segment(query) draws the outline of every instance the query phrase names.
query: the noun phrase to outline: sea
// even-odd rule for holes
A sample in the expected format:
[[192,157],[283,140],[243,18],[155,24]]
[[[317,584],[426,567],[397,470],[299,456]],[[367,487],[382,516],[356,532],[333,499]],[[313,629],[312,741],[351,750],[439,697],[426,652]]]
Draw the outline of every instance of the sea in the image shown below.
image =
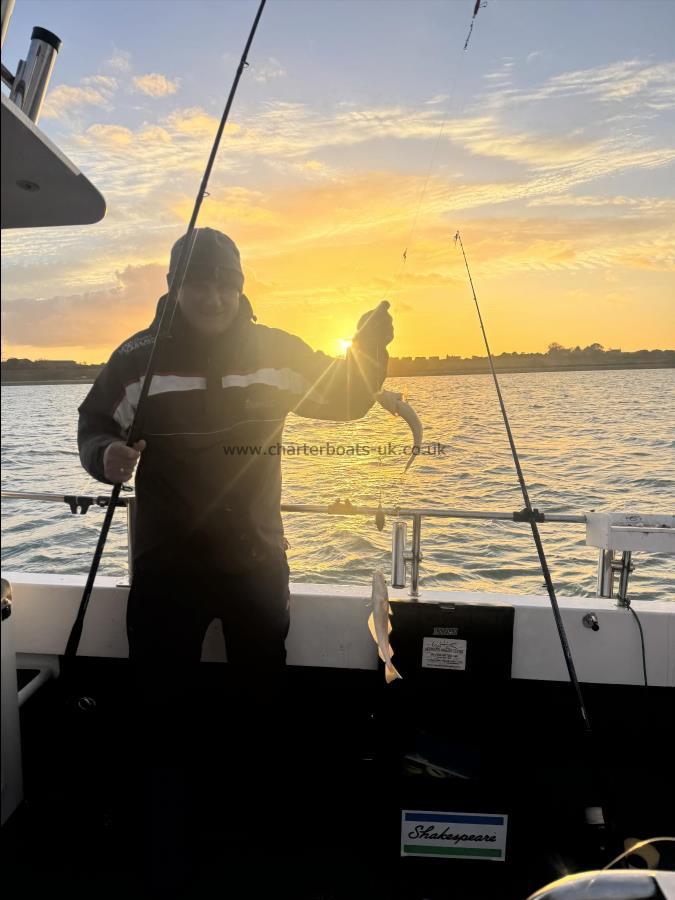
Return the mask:
[[[404,393],[425,427],[423,450],[405,475],[403,470],[412,439],[406,422],[376,405],[362,420],[343,424],[289,416],[282,445],[283,503],[327,506],[341,499],[354,505],[511,513],[522,508],[523,503],[492,379],[487,375],[390,378],[384,388]],[[546,513],[582,514],[592,510],[675,514],[675,369],[504,374],[499,379],[533,506]],[[2,386],[2,490],[104,496],[110,488],[93,480],[80,466],[76,443],[77,409],[91,386],[79,384]],[[543,594],[545,585],[528,525],[492,519],[423,519],[421,587],[520,594]],[[374,567],[389,568],[392,516],[380,532],[373,517],[338,517],[305,512],[284,514],[293,581],[319,583],[368,584]],[[2,570],[81,575],[87,573],[104,513],[93,506],[86,515],[73,515],[64,503],[2,500]],[[539,527],[554,583],[560,596],[587,597],[595,594],[598,550],[585,544],[585,525],[545,523]],[[634,599],[675,600],[675,556],[637,553],[629,592]],[[127,575],[126,521],[123,511],[117,512],[100,571],[123,580]]]

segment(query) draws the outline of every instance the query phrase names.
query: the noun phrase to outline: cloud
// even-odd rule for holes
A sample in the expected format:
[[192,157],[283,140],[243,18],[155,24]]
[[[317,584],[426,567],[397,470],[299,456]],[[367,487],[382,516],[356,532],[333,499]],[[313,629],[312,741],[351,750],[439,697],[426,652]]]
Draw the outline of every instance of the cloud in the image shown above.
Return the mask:
[[[675,152],[626,129],[594,138],[581,132],[557,135],[505,126],[497,110],[445,120],[440,108],[396,106],[313,108],[301,103],[267,102],[243,124],[229,123],[203,211],[217,227],[235,227],[265,255],[283,245],[336,239],[350,243],[377,232],[400,233],[401,246],[391,251],[398,260],[419,206],[421,222],[454,223],[458,215],[496,215],[495,206],[520,204],[525,214],[537,206],[553,210],[559,205],[592,210],[592,203],[578,198],[593,196],[592,184],[600,178],[662,167],[675,158]],[[73,133],[63,149],[107,196],[109,213],[88,242],[96,245],[100,237],[111,248],[98,257],[112,267],[95,281],[107,280],[131,247],[130,261],[152,261],[170,229],[177,230],[187,219],[218,122],[217,118],[200,107],[178,108],[148,124],[133,127],[100,122]],[[376,165],[378,145],[405,148],[407,141],[414,152],[437,142],[444,123],[438,161],[452,159],[452,177],[438,164],[429,178]],[[78,241],[65,229],[37,235],[25,246],[15,234],[2,241],[6,258],[30,265],[57,247],[64,252]],[[347,163],[339,148],[354,148]],[[625,204],[626,215],[634,216],[637,209]],[[139,259],[138,233],[144,233]],[[661,250],[651,264],[660,265]],[[304,215],[295,215],[296,203]]]
[[98,75],[88,76],[81,80],[81,84],[93,87],[107,94],[113,94],[118,88],[119,84],[118,79],[112,76],[97,74]]
[[[208,113],[200,107],[177,109],[168,116],[164,123],[168,129],[178,134],[203,136],[204,135],[213,135],[218,125],[218,119]],[[230,133],[235,133],[240,130],[238,125],[230,124],[229,129]]]
[[132,68],[131,59],[131,54],[127,51],[115,48],[111,57],[106,60],[104,64],[105,67],[121,74],[126,74],[130,72]]
[[113,97],[117,91],[119,86],[118,79],[112,76],[98,74],[85,77],[80,80],[79,85],[58,85],[47,93],[42,113],[45,117],[56,119],[68,118],[79,113],[87,107],[110,110]]
[[339,181],[341,176],[340,172],[336,167],[330,166],[316,159],[310,159],[298,161],[287,161],[280,158],[266,159],[266,165],[281,175],[288,177],[299,178],[305,181],[310,180],[314,181],[323,180]]
[[[352,158],[368,143],[389,141],[391,147],[403,147],[406,142],[438,142],[438,159],[461,158],[461,152],[484,162],[485,178],[472,162],[472,178],[457,184],[456,198],[464,206],[565,194],[574,188],[618,171],[659,168],[675,158],[675,151],[624,127],[620,121],[596,135],[593,129],[571,131],[558,123],[545,129],[520,129],[494,105],[481,112],[446,118],[440,106],[434,102],[411,108],[403,105],[359,107],[337,104],[331,109],[310,107],[302,103],[271,101],[260,105],[240,123],[230,122],[227,127],[219,171],[231,178],[236,173],[262,173],[261,164],[298,182],[318,179],[336,181],[355,164],[335,161],[337,148],[353,148]],[[175,108],[166,116],[132,130],[133,141],[127,140],[128,134],[93,125],[76,136],[73,157],[86,161],[107,187],[123,196],[124,203],[137,196],[147,196],[169,184],[179,191],[182,183],[202,168],[219,121],[202,107]],[[104,155],[109,148],[124,142],[127,156]],[[494,159],[517,166],[495,170]]]
[[286,76],[287,72],[281,63],[274,57],[269,57],[266,62],[259,66],[257,65],[252,67],[252,72],[253,80],[259,83],[266,83],[272,80]]
[[164,267],[159,265],[147,265],[138,267],[129,267],[116,275],[116,283],[107,289],[44,299],[21,299],[5,303],[3,307],[3,332],[8,346],[16,345],[39,347],[81,347],[110,348],[126,339],[130,334],[147,326],[153,317],[156,300],[166,288]]
[[146,95],[156,98],[170,96],[177,92],[179,85],[179,79],[172,80],[159,73],[150,73],[145,75],[137,76],[133,77],[133,85],[137,91]]
[[130,129],[117,125],[111,125],[97,124],[92,126],[88,129],[88,133],[101,144],[118,147],[127,147],[135,141],[134,133]]
[[[675,160],[675,151],[655,127],[648,134],[626,124],[627,115],[659,115],[652,106],[668,101],[657,67],[631,63],[627,68],[587,70],[588,80],[571,72],[523,89],[489,84],[465,112],[446,118],[441,94],[422,104],[359,105],[353,100],[317,105],[272,100],[240,109],[227,131],[199,221],[233,233],[247,254],[247,278],[268,321],[283,326],[286,308],[311,317],[317,307],[355,312],[361,303],[376,303],[383,293],[414,302],[416,289],[427,296],[452,286],[456,268],[448,258],[448,237],[458,225],[474,229],[473,245],[485,277],[515,279],[552,273],[603,273],[672,272],[673,205],[660,198],[651,173]],[[131,288],[116,279],[116,293],[107,287],[116,270],[131,271],[164,258],[188,217],[218,122],[207,107],[178,107],[135,126],[136,119],[101,117],[70,131],[63,149],[107,196],[109,214],[95,229],[57,229],[24,237],[17,233],[2,238],[11,280],[14,271],[22,287],[9,283],[8,297],[55,296],[57,310],[83,312],[70,288],[76,278],[94,310],[99,297],[108,297],[112,317],[113,299]],[[119,89],[116,75],[92,75],[70,90],[85,92],[65,99],[90,111],[98,95],[107,104]],[[550,95],[590,119],[584,128],[570,128],[554,104],[529,112],[524,126],[513,103],[538,103]],[[619,102],[598,116],[598,104],[621,84]],[[495,78],[516,80],[518,68],[506,59]],[[638,93],[630,93],[623,75],[642,71]],[[402,250],[409,246],[408,261],[397,280]],[[425,178],[432,148],[437,148],[431,175]],[[100,318],[97,326],[115,334]],[[634,188],[648,196],[628,196]]]
[[495,220],[467,219],[462,229],[463,235],[469,234],[473,253],[486,277],[513,276],[517,273],[562,271],[575,272],[603,271],[612,274],[645,268],[665,273],[675,270],[675,227],[674,223],[675,200],[668,205],[653,212],[621,217],[609,210],[607,216],[591,218],[571,217],[563,218],[503,217]]
[[[594,309],[603,310],[615,295],[629,298],[629,287],[640,272],[649,270],[652,295],[673,276],[674,204],[637,211],[621,203],[588,220],[584,209],[565,211],[566,217],[525,214],[483,218],[449,211],[455,194],[448,183],[433,178],[420,220],[411,240],[410,228],[423,178],[383,172],[344,177],[339,184],[317,183],[272,189],[218,188],[206,200],[200,222],[232,233],[242,250],[247,290],[262,323],[298,332],[312,344],[332,351],[332,338],[351,333],[358,316],[385,297],[392,300],[395,312],[415,311],[398,337],[397,353],[450,352],[464,332],[463,320],[448,315],[449,302],[455,310],[467,287],[461,259],[451,246],[451,236],[458,225],[484,289],[490,317],[527,289],[531,308],[520,298],[522,316],[542,308],[559,310],[561,292],[581,288],[588,306],[595,291]],[[173,202],[172,225],[149,233],[143,220],[133,224],[137,243],[153,239],[155,262],[118,268],[113,285],[79,293],[57,292],[47,300],[23,299],[5,302],[4,328],[9,346],[52,347],[87,346],[109,350],[150,321],[156,299],[164,289],[167,251],[183,227],[193,199],[186,195],[182,201],[168,193],[164,203]],[[518,338],[511,327],[502,349],[517,349],[530,334]],[[404,266],[400,257],[405,246],[409,252]],[[607,275],[615,280],[610,286],[602,281]],[[561,338],[557,330],[547,338]],[[104,272],[109,263],[99,260]],[[636,305],[642,292],[635,290]]]
[[577,96],[584,95],[603,102],[618,101],[641,96],[647,103],[666,99],[672,105],[675,101],[675,88],[672,83],[675,78],[675,62],[651,64],[638,60],[629,60],[615,63],[608,66],[575,71],[554,76],[543,89],[544,96]]
[[617,61],[608,65],[556,74],[539,86],[532,88],[505,87],[493,92],[489,98],[492,106],[510,106],[581,97],[595,102],[621,104],[631,101],[649,109],[664,110],[675,107],[675,62],[671,61],[656,63],[637,59]]
[[91,86],[79,86],[59,85],[49,92],[46,97],[42,114],[46,118],[60,119],[79,111],[84,107],[91,106],[102,108],[109,108],[109,95],[98,88]]
[[556,194],[549,196],[541,196],[527,202],[529,207],[583,207],[587,208],[622,207],[634,212],[643,212],[652,213],[667,209],[671,209],[675,215],[675,201],[656,197],[633,197],[618,195],[616,196]]

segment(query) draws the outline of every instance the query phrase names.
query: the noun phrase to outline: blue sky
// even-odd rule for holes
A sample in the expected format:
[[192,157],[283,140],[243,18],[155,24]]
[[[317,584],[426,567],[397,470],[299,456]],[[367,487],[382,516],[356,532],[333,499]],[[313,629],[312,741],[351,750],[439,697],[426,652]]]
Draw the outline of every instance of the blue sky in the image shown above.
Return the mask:
[[[673,252],[675,129],[675,4],[669,0],[528,0],[491,0],[478,14],[468,51],[462,51],[473,8],[473,0],[316,0],[269,0],[240,88],[202,221],[230,232],[241,246],[251,299],[265,322],[286,324],[329,352],[362,313],[385,295],[391,299],[397,323],[396,354],[480,353],[479,336],[462,306],[447,317],[448,295],[465,290],[457,262],[447,251],[447,237],[461,226],[477,267],[498,350],[542,350],[550,340],[639,348],[674,345]],[[50,28],[63,40],[41,126],[104,192],[109,212],[100,226],[3,234],[3,313],[11,355],[102,357],[131,329],[143,326],[161,288],[169,247],[181,233],[257,3],[246,0],[18,0],[2,56],[11,69],[26,50],[33,24]],[[106,318],[115,300],[119,323]],[[401,271],[401,252],[410,243],[408,260]]]

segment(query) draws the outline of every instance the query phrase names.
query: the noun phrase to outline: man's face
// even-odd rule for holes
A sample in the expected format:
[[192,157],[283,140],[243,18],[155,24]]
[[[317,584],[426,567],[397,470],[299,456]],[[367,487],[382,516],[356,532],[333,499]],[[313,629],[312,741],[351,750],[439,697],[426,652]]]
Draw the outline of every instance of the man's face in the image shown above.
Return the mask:
[[194,330],[206,336],[222,334],[229,328],[238,312],[240,295],[239,288],[225,281],[210,278],[202,281],[191,279],[185,281],[179,295],[178,302],[184,317]]

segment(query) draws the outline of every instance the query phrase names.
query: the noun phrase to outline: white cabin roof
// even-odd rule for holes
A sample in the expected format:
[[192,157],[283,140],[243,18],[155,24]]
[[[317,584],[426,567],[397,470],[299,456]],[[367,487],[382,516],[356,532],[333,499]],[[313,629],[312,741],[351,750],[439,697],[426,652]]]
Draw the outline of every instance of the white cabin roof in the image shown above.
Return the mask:
[[12,101],[2,94],[2,201],[1,228],[20,228],[92,224],[102,219],[107,208],[103,196],[79,170]]

